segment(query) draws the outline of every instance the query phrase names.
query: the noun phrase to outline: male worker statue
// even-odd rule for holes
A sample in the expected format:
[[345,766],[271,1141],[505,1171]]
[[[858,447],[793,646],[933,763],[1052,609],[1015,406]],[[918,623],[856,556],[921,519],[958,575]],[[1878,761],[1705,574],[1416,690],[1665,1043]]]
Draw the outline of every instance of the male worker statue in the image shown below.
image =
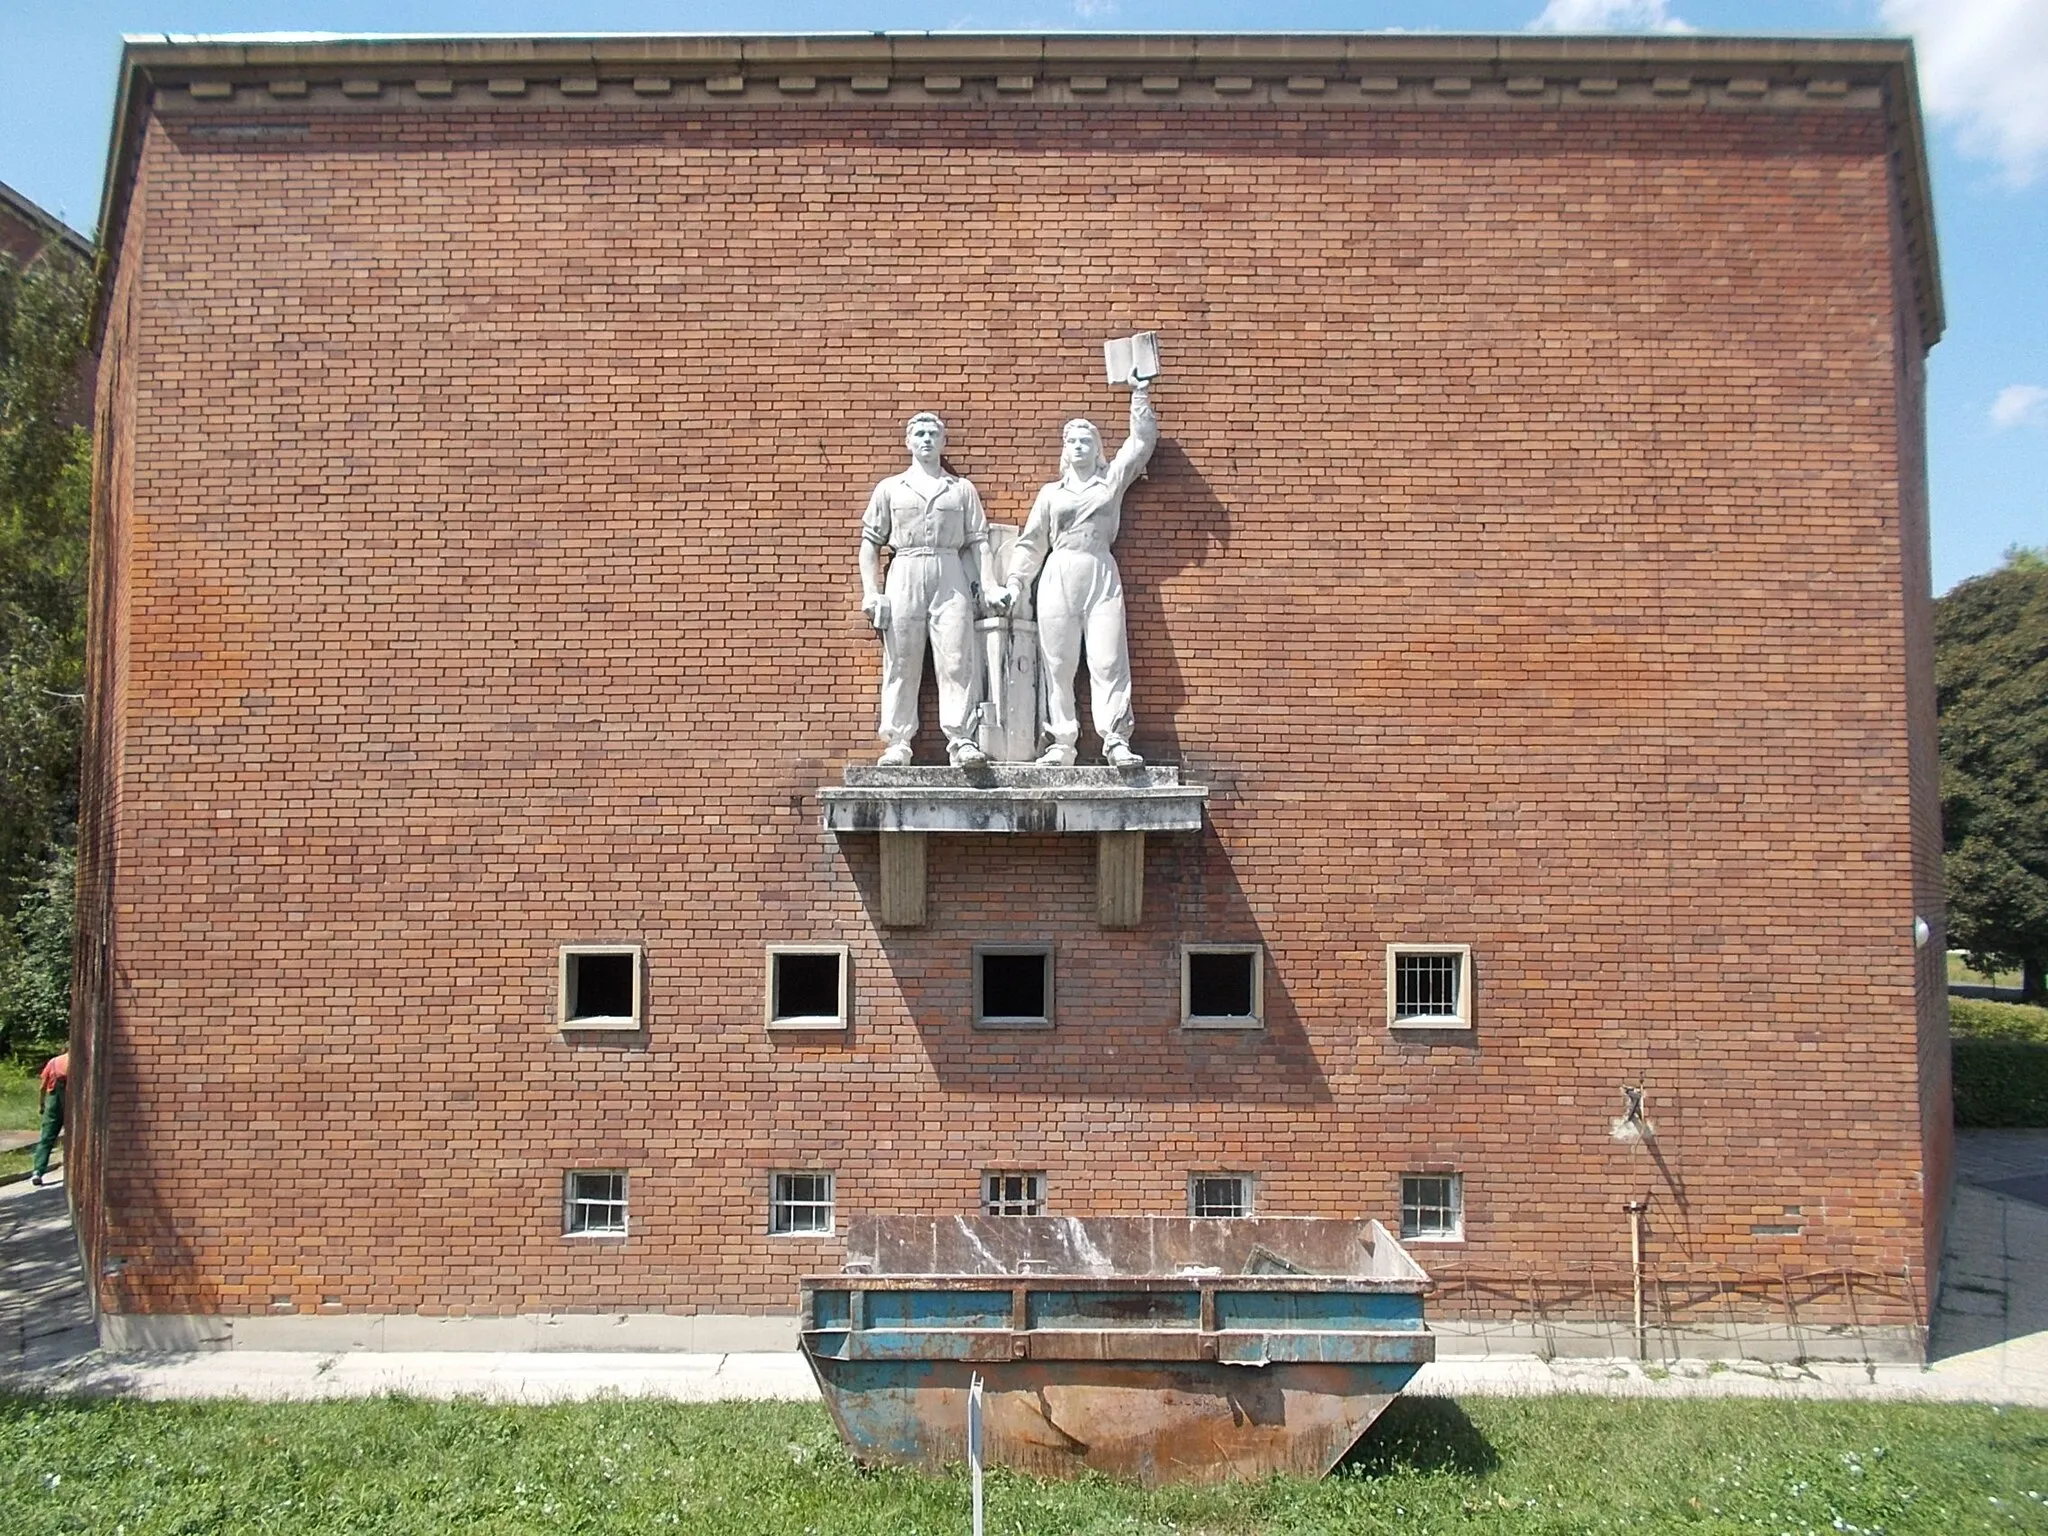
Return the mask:
[[1144,761],[1129,745],[1134,731],[1123,586],[1110,548],[1118,535],[1123,494],[1143,470],[1158,440],[1157,418],[1149,397],[1149,377],[1133,380],[1129,437],[1105,466],[1099,430],[1086,419],[1069,420],[1064,429],[1060,479],[1041,488],[1018,543],[1007,591],[994,600],[1000,610],[1020,602],[1033,575],[1044,569],[1036,594],[1048,747],[1037,761],[1044,766],[1068,766],[1075,763],[1079,726],[1074,700],[1075,672],[1084,647],[1089,667],[1093,721],[1109,765],[1136,768]]
[[[887,744],[880,766],[910,764],[927,638],[938,679],[940,721],[953,767],[976,765],[987,761],[975,740],[975,721],[981,694],[981,661],[975,633],[979,582],[988,542],[987,516],[973,482],[947,473],[941,461],[947,433],[938,415],[920,412],[907,423],[905,441],[913,460],[906,471],[877,483],[863,518],[860,557],[864,612],[882,637],[883,661],[879,733]],[[883,548],[892,550],[885,586],[880,568]]]

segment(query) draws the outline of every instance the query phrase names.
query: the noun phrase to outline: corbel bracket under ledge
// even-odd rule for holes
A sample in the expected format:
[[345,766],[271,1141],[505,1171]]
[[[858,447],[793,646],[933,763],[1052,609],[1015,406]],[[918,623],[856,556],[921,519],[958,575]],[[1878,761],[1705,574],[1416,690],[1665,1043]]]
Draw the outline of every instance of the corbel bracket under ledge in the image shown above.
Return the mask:
[[1208,788],[1181,784],[1178,767],[1111,768],[992,764],[977,769],[848,767],[841,786],[821,789],[824,825],[835,833],[879,833],[882,839],[880,920],[887,927],[922,927],[927,921],[925,893],[925,837],[930,834],[1095,834],[1098,842],[1098,921],[1106,928],[1136,928],[1142,917],[1144,833],[1200,831]]

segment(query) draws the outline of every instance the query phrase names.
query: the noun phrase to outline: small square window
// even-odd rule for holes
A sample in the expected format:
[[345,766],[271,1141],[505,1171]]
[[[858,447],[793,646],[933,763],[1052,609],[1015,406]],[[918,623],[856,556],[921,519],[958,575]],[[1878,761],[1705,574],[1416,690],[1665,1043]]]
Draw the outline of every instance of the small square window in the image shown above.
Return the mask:
[[1410,1174],[1402,1177],[1401,1234],[1403,1240],[1454,1241],[1463,1239],[1462,1176],[1457,1174]]
[[1256,1029],[1263,1025],[1263,950],[1261,945],[1190,944],[1182,946],[1182,1024],[1189,1028]]
[[1471,947],[1463,945],[1389,945],[1387,949],[1387,1006],[1390,1026],[1400,1028],[1469,1028],[1471,1024]]
[[1194,1174],[1189,1178],[1189,1203],[1190,1215],[1197,1218],[1242,1218],[1252,1215],[1252,1177],[1240,1174]]
[[576,1171],[568,1174],[565,1189],[565,1235],[619,1237],[627,1233],[627,1175],[621,1171]]
[[819,1172],[776,1173],[772,1177],[770,1221],[770,1235],[829,1236],[834,1232],[834,1174]]
[[768,950],[767,994],[767,1024],[773,1030],[837,1030],[847,1028],[850,961],[847,945],[776,945]]
[[985,1173],[983,1177],[983,1213],[989,1216],[1038,1216],[1044,1214],[1044,1174],[1039,1172],[998,1171]]
[[1051,946],[1042,945],[977,945],[974,951],[975,1021],[978,1026],[1004,1028],[1047,1028],[1052,1024],[1053,962]]
[[642,949],[636,945],[566,945],[559,950],[558,1023],[563,1030],[635,1030],[641,1027]]

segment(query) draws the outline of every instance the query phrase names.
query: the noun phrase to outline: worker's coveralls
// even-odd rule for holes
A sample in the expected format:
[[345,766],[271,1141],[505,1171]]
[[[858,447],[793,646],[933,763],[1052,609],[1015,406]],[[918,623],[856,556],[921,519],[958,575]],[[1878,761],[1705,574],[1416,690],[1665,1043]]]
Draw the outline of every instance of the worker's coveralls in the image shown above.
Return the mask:
[[1111,547],[1119,532],[1122,496],[1147,464],[1158,438],[1157,418],[1146,390],[1135,390],[1131,403],[1130,434],[1113,459],[1085,481],[1070,474],[1041,488],[1017,545],[1011,583],[1025,584],[1042,568],[1036,598],[1047,734],[1058,745],[1073,747],[1080,729],[1074,701],[1074,679],[1084,646],[1089,667],[1093,723],[1106,751],[1117,744],[1128,746],[1134,731],[1124,592]]
[[917,705],[928,638],[938,682],[940,723],[950,751],[974,743],[974,719],[981,692],[981,660],[975,634],[975,591],[989,535],[985,510],[972,481],[947,475],[935,481],[914,470],[879,481],[862,520],[863,539],[892,551],[884,592],[889,604],[889,625],[883,633],[883,666],[879,734],[890,746],[910,744],[917,730]]

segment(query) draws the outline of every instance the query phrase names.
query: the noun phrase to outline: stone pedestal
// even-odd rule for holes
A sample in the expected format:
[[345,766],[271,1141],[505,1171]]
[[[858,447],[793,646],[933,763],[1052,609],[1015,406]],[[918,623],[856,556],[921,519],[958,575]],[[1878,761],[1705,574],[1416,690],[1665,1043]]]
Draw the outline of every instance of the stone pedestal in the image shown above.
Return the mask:
[[843,784],[820,790],[825,827],[838,834],[880,834],[882,850],[881,920],[886,926],[915,927],[925,924],[925,838],[931,834],[1094,834],[1098,839],[1098,921],[1107,928],[1135,928],[1142,919],[1145,834],[1200,831],[1207,787],[1182,785],[1178,768],[1150,766],[1125,771],[1104,766],[1056,768],[997,763],[976,769],[848,767]]

